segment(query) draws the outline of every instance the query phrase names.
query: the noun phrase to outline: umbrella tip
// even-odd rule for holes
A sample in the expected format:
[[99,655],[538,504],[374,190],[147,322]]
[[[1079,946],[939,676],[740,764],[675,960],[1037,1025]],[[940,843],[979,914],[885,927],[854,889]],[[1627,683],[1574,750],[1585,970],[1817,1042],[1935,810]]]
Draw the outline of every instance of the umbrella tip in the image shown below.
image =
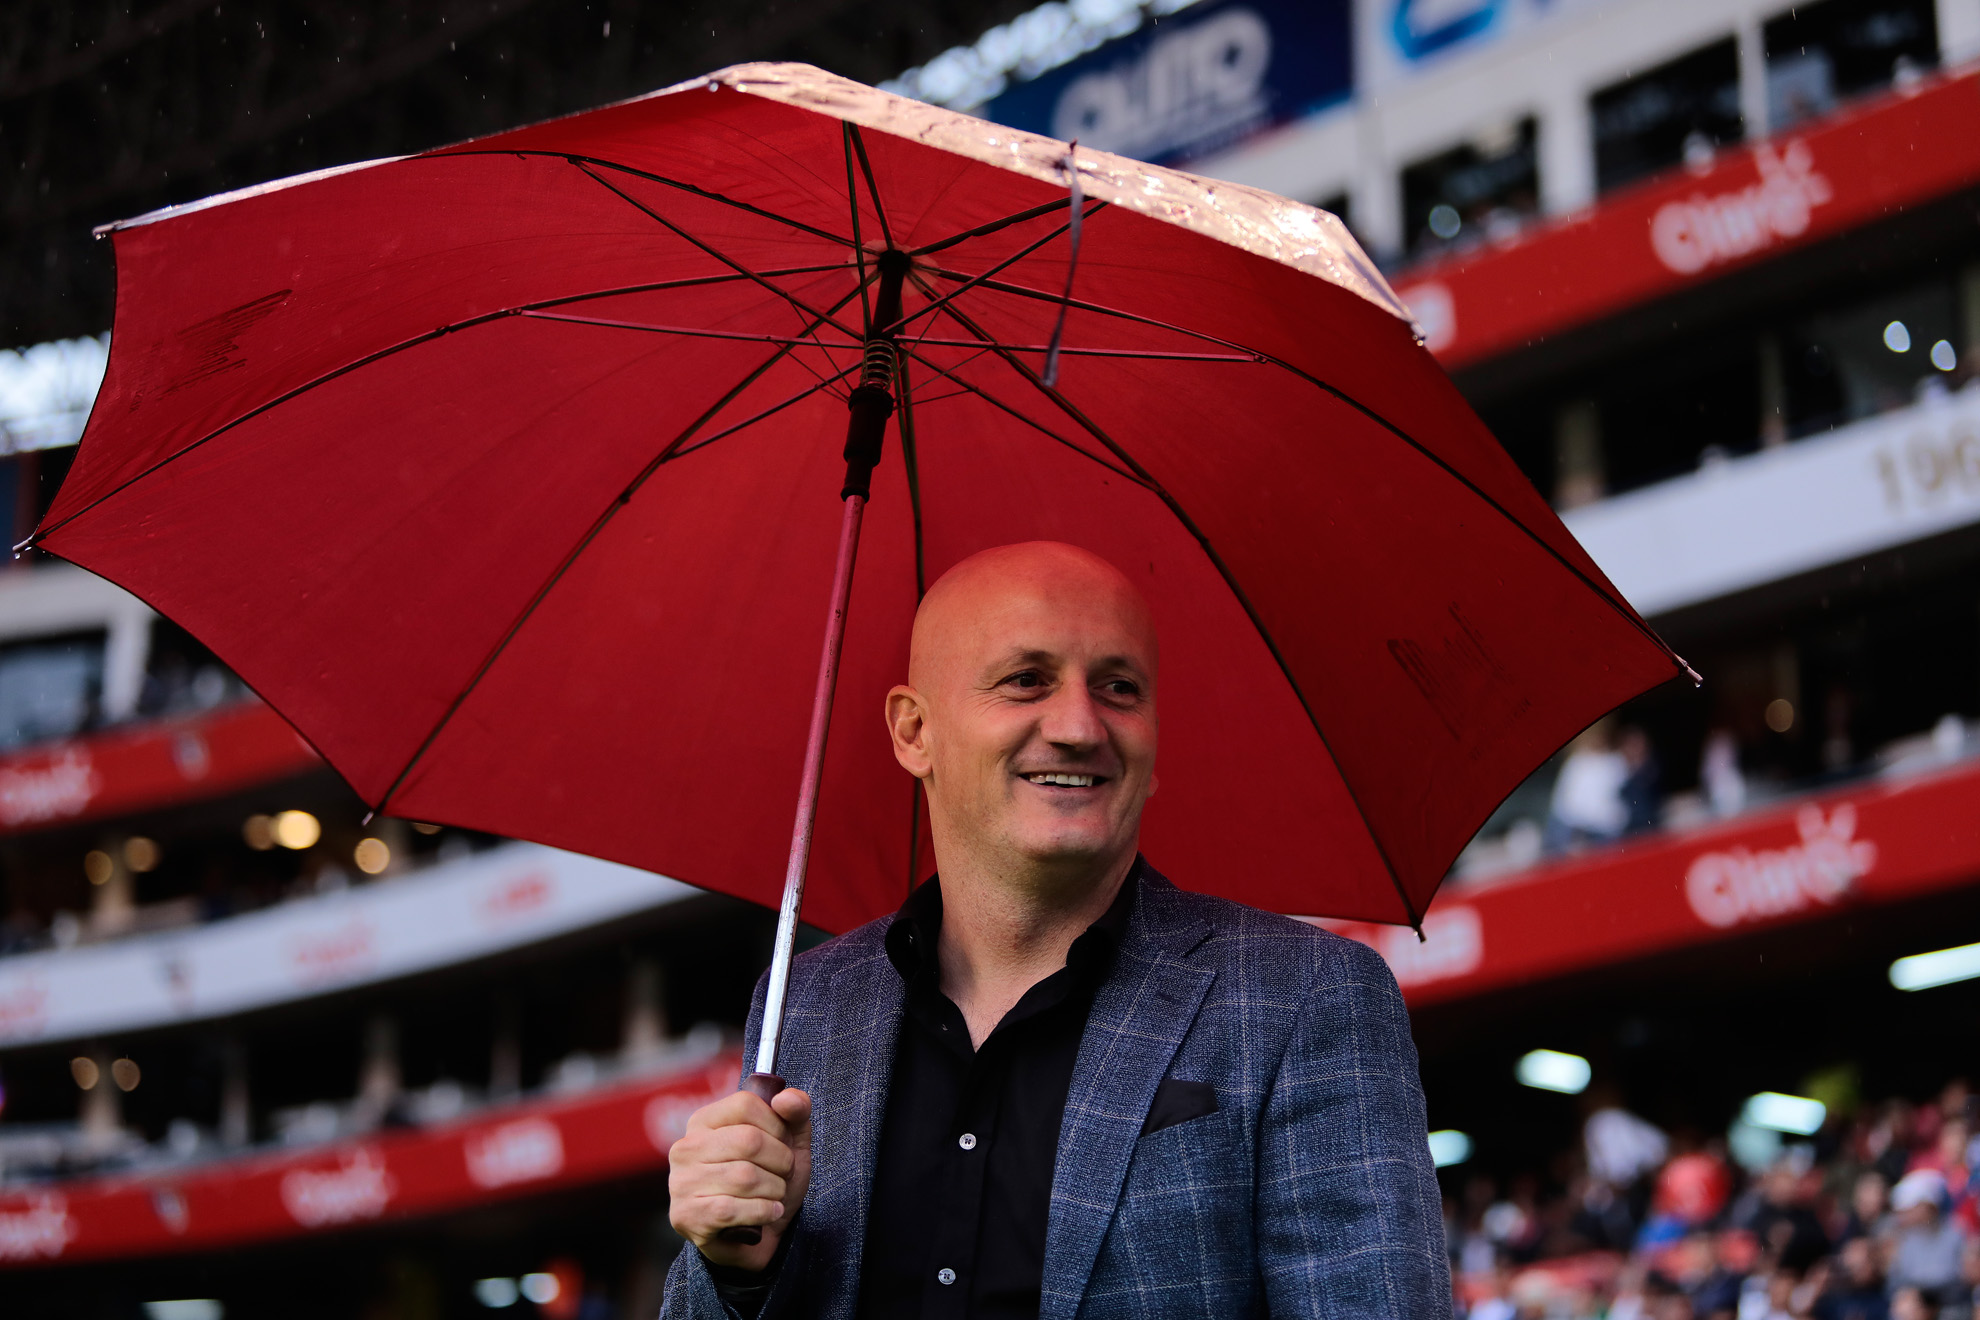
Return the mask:
[[375,812],[368,810],[361,819],[360,824],[361,827],[368,826],[374,818]]
[[1691,681],[1695,689],[1702,688],[1703,680],[1701,675],[1681,657],[1674,656],[1683,672]]
[[1424,932],[1420,921],[1412,922],[1412,927],[1418,939],[1420,944],[1427,943],[1427,938]]

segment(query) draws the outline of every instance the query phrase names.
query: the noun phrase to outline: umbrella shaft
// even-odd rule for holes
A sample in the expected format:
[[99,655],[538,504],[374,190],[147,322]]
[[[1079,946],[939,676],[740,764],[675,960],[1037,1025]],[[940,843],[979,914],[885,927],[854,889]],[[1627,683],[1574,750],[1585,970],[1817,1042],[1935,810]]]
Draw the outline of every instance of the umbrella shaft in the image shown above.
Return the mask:
[[760,1074],[775,1074],[796,930],[812,836],[824,756],[865,499],[861,494],[845,497],[830,607],[814,696],[801,783],[754,1071]]

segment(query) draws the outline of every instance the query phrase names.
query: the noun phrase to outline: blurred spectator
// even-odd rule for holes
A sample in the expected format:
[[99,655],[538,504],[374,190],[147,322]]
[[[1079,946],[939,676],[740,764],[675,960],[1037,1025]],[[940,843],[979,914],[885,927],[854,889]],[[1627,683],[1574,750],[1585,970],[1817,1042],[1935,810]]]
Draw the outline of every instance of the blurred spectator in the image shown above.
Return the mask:
[[[1980,1286],[1980,1233],[1957,1214],[1947,1182],[1965,1178],[1970,1206],[1974,1190],[1973,1096],[1964,1082],[1954,1082],[1929,1106],[1896,1099],[1864,1108],[1820,1145],[1798,1144],[1735,1193],[1741,1174],[1713,1144],[1668,1137],[1622,1106],[1620,1093],[1597,1086],[1587,1094],[1580,1142],[1551,1162],[1547,1193],[1535,1177],[1516,1177],[1503,1197],[1490,1178],[1473,1174],[1448,1209],[1465,1320],[1936,1320],[1976,1320],[1974,1301]],[[1648,1193],[1640,1231],[1625,1231],[1631,1201]],[[1884,1171],[1916,1166],[1893,1187]],[[1846,1115],[1855,1102],[1838,1100],[1831,1112]]]
[[1630,726],[1624,729],[1619,740],[1619,752],[1627,769],[1619,794],[1625,810],[1624,833],[1634,833],[1654,828],[1660,823],[1662,796],[1661,766],[1648,736],[1641,728]]
[[1693,1311],[1698,1317],[1734,1316],[1752,1256],[1750,1235],[1732,1232],[1716,1234],[1701,1231],[1692,1234],[1681,1243],[1675,1257],[1677,1262],[1676,1281],[1689,1300]]
[[1827,1234],[1812,1206],[1814,1190],[1807,1165],[1790,1157],[1779,1160],[1759,1181],[1756,1197],[1749,1193],[1750,1203],[1734,1208],[1734,1223],[1751,1231],[1768,1257],[1786,1269],[1798,1272],[1806,1269],[1828,1253],[1830,1246]]
[[1738,1320],[1798,1320],[1808,1314],[1805,1299],[1800,1296],[1802,1279],[1795,1271],[1784,1268],[1777,1268],[1769,1272],[1757,1273],[1750,1277],[1737,1312]]
[[1869,1237],[1858,1236],[1847,1241],[1838,1254],[1837,1263],[1829,1272],[1827,1286],[1813,1307],[1814,1320],[1887,1320],[1889,1310],[1886,1290],[1875,1245]]
[[1630,819],[1622,793],[1631,770],[1622,753],[1611,746],[1606,726],[1600,723],[1580,735],[1562,764],[1553,792],[1545,838],[1546,850],[1553,855],[1590,844],[1611,841],[1621,836]]
[[1584,1122],[1583,1137],[1587,1169],[1591,1176],[1619,1189],[1627,1189],[1663,1164],[1669,1153],[1669,1139],[1656,1126],[1622,1108],[1611,1091],[1599,1091],[1596,1106]]
[[1944,1308],[1945,1320],[1955,1320],[1955,1307],[1963,1309],[1964,1314],[1957,1316],[1956,1320],[1971,1320],[1980,1308],[1980,1237],[1969,1236],[1963,1249],[1961,1278],[1954,1290],[1954,1301]]
[[1824,735],[1821,747],[1821,757],[1824,770],[1831,774],[1843,774],[1855,764],[1857,757],[1851,730],[1855,701],[1849,688],[1840,683],[1830,683],[1825,696],[1823,721]]
[[1964,1234],[1959,1224],[1946,1216],[1947,1198],[1945,1178],[1935,1170],[1923,1169],[1905,1175],[1892,1190],[1891,1203],[1899,1224],[1892,1252],[1889,1279],[1893,1294],[1893,1320],[1897,1312],[1897,1296],[1901,1290],[1914,1289],[1936,1296],[1950,1292],[1961,1278]]
[[1487,1234],[1484,1223],[1485,1214],[1497,1197],[1491,1179],[1475,1176],[1467,1180],[1460,1218],[1461,1230],[1456,1249],[1460,1274],[1468,1276],[1481,1276],[1489,1273],[1498,1262],[1498,1248]]
[[1963,1114],[1955,1111],[1956,1116],[1944,1118],[1933,1141],[1928,1148],[1913,1156],[1907,1172],[1930,1171],[1939,1174],[1945,1183],[1948,1204],[1956,1213],[1969,1210],[1973,1201],[1969,1175],[1971,1127]]
[[1535,1259],[1539,1253],[1543,1235],[1543,1222],[1537,1211],[1538,1191],[1537,1180],[1531,1175],[1524,1174],[1515,1178],[1508,1196],[1489,1207],[1483,1216],[1482,1225],[1486,1235],[1503,1257],[1521,1263]]
[[1887,1183],[1895,1184],[1908,1170],[1914,1133],[1914,1109],[1906,1100],[1894,1099],[1884,1105],[1866,1140],[1866,1150],[1873,1164],[1886,1178]]
[[1492,1270],[1487,1294],[1474,1302],[1467,1314],[1466,1320],[1513,1320],[1517,1314],[1517,1308],[1511,1297],[1512,1271],[1501,1261]]
[[1706,1152],[1691,1152],[1671,1160],[1658,1176],[1651,1205],[1651,1213],[1638,1240],[1639,1247],[1648,1248],[1675,1241],[1688,1232],[1706,1225],[1719,1214],[1730,1194],[1731,1178],[1725,1163]]
[[1849,1207],[1843,1219],[1837,1241],[1844,1243],[1867,1237],[1881,1240],[1889,1237],[1895,1228],[1888,1209],[1888,1182],[1882,1173],[1874,1168],[1859,1174],[1852,1187]]
[[1721,818],[1734,816],[1744,809],[1747,796],[1746,782],[1740,768],[1738,746],[1731,732],[1716,728],[1706,736],[1701,756],[1700,779],[1713,812]]

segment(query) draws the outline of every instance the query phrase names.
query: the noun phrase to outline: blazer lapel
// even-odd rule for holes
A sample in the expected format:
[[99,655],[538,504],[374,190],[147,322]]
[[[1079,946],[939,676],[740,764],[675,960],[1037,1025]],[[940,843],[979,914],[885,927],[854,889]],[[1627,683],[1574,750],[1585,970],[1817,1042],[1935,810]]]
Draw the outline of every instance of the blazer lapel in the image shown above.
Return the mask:
[[1175,910],[1173,886],[1150,873],[1143,885],[1111,975],[1096,994],[1082,1040],[1068,1096],[1053,1176],[1040,1320],[1071,1320],[1084,1294],[1101,1243],[1116,1209],[1134,1147],[1158,1086],[1197,1013],[1215,973],[1186,963],[1185,955],[1210,933],[1208,924]]
[[820,1082],[815,1120],[813,1183],[806,1200],[813,1242],[808,1253],[821,1278],[813,1295],[824,1299],[820,1316],[849,1317],[856,1306],[877,1146],[890,1082],[904,998],[902,979],[875,939],[869,954],[840,969],[822,988],[829,998],[817,1067]]

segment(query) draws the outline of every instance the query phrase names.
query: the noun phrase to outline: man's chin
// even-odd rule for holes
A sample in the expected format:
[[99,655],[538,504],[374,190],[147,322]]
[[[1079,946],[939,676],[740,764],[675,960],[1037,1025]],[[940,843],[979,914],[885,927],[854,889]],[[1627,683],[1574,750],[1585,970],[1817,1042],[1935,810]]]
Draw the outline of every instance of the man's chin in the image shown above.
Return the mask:
[[1124,854],[1132,854],[1135,845],[1132,837],[1124,841],[1110,830],[1068,831],[1062,827],[1055,830],[1041,831],[1019,842],[1019,851],[1035,865],[1056,870],[1076,871],[1088,868],[1109,866]]

